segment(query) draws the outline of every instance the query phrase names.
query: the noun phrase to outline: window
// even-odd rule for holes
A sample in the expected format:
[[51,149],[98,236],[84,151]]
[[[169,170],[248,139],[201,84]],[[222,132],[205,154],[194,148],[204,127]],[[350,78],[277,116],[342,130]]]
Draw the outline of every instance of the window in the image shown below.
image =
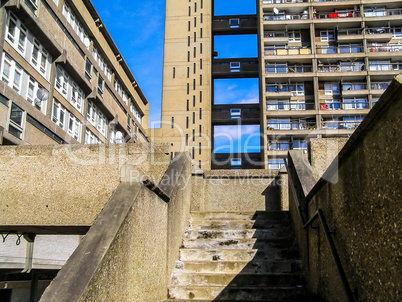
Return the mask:
[[240,26],[240,19],[229,19],[229,24],[230,28],[239,28]]
[[200,44],[200,54],[202,54],[203,48],[203,46],[201,42]]
[[142,124],[142,116],[140,112],[136,107],[132,101],[130,104],[130,110],[132,114],[133,114],[135,118],[138,122],[140,124]]
[[192,141],[195,141],[195,131],[193,128],[192,133]]
[[200,28],[200,38],[203,38],[203,30],[204,29]]
[[189,85],[191,84],[187,83],[187,96],[189,93],[189,88],[190,90],[189,86],[190,87]]
[[187,67],[187,78],[189,78],[190,71],[190,67]]
[[119,81],[116,78],[114,82],[114,87],[118,94],[123,100],[123,101],[127,106],[128,104],[128,94],[123,88]]
[[59,103],[55,101],[54,100],[53,106],[52,119],[57,125],[63,129],[64,129],[65,125],[66,113],[66,109]]
[[27,30],[20,20],[15,17],[11,12],[8,17],[8,21],[6,29],[6,37],[7,41],[11,44],[13,48],[17,50],[21,55],[25,57],[25,54],[27,42]]
[[201,104],[202,100],[202,91],[200,91],[199,97],[199,101]]
[[37,108],[44,114],[46,114],[46,108],[48,91],[42,87],[32,76],[29,77],[27,93],[25,98],[29,103]]
[[200,16],[200,23],[203,23],[203,13],[201,13]]
[[99,53],[99,52],[96,47],[93,47],[92,51],[92,55],[95,60],[98,64],[101,70],[103,71],[106,76],[106,77],[110,82],[112,79],[112,72],[111,68],[107,65],[106,61]]
[[16,91],[16,92],[21,93],[21,88],[23,71],[22,67],[15,62],[8,54],[4,53],[3,52],[2,76],[2,81],[4,82],[10,87]]
[[85,132],[85,144],[97,144],[103,142],[99,140],[99,139],[94,133],[87,129]]
[[187,115],[186,120],[186,128],[190,127],[189,126],[189,118]]
[[329,95],[340,94],[339,88],[339,84],[336,82],[327,82],[325,83],[324,84],[324,91],[325,95]]
[[230,62],[230,72],[240,72],[240,66],[241,66],[240,62]]
[[268,169],[281,169],[284,165],[283,159],[268,159]]
[[200,142],[199,145],[199,155],[201,155],[202,146]]
[[203,63],[201,58],[200,61],[200,70],[202,70],[202,63]]
[[288,42],[291,43],[297,43],[301,42],[301,34],[300,30],[295,30],[293,31],[289,31],[288,34]]
[[188,146],[188,134],[186,134],[185,139],[186,146]]
[[199,118],[201,121],[202,117],[202,108],[199,108]]
[[230,118],[233,119],[240,119],[241,117],[241,109],[230,109]]
[[104,90],[103,92],[104,86],[104,81],[102,77],[100,76],[99,75],[98,82],[98,92],[102,97]]
[[102,112],[93,102],[89,101],[88,100],[87,118],[88,122],[94,126],[105,138],[106,136],[107,131],[107,126],[108,122],[105,116]]
[[68,126],[67,133],[75,139],[75,140],[80,141],[81,131],[82,125],[79,121],[74,115],[70,113],[69,116],[68,122]]
[[89,48],[90,44],[90,42],[88,34],[87,34],[78,20],[65,1],[63,4],[62,12],[65,17],[67,21],[72,27],[73,29],[80,39],[84,44],[87,49]]
[[196,25],[197,21],[196,22],[196,17],[194,17],[194,27],[198,26]]
[[195,124],[195,112],[193,112],[192,117],[193,124]]
[[321,30],[320,33],[320,38],[321,42],[324,42],[335,41],[335,31],[333,30]]
[[202,135],[202,127],[203,126],[199,125],[199,137],[203,136]]
[[10,111],[9,121],[9,125],[8,129],[9,133],[10,133],[20,139],[22,139],[23,133],[24,127],[23,129],[24,123],[24,118],[23,120],[24,115],[24,111],[19,107],[13,103],[12,103]]
[[191,106],[195,107],[195,95],[193,95],[193,105]]
[[83,92],[81,88],[72,80],[64,69],[59,65],[58,65],[56,69],[56,76],[55,87],[58,92],[71,104],[82,114],[83,108],[83,101],[85,97]]
[[173,78],[175,78],[175,71],[176,71],[174,66],[173,69]]
[[92,65],[89,59],[87,57],[86,59],[86,63],[85,68],[86,76],[90,77],[88,78],[90,79],[91,77]]
[[187,98],[186,105],[186,111],[189,111],[189,101]]
[[393,28],[392,29],[392,37],[395,39],[401,39],[402,37],[402,27],[395,27]]
[[171,120],[171,128],[174,128],[174,117],[172,117]]
[[234,167],[241,167],[242,162],[241,158],[232,158],[231,161],[231,166]]

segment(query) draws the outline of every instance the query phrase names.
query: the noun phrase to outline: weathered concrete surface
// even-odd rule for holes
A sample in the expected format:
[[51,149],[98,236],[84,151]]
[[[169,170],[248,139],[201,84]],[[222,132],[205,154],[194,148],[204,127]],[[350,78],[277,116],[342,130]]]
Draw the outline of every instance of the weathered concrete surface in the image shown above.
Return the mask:
[[309,142],[309,151],[310,161],[312,168],[314,178],[318,181],[325,171],[336,157],[348,140],[348,138],[327,138],[323,139],[319,138],[312,138]]
[[[309,218],[313,215],[318,208],[322,208],[330,229],[337,231],[333,237],[352,291],[356,293],[359,301],[399,301],[401,297],[401,279],[400,270],[402,266],[401,227],[401,209],[400,202],[402,195],[401,181],[402,165],[400,160],[402,121],[402,76],[398,76],[364,120],[338,155],[338,161],[333,162],[307,197]],[[318,229],[308,229],[308,236],[299,226],[296,230],[309,287],[315,294],[327,301],[345,301],[345,296],[322,227]],[[301,224],[294,206],[294,202],[290,201],[291,210],[296,226]]]
[[266,171],[251,170],[233,171],[216,170],[212,171],[204,172],[204,175],[196,175],[191,179],[193,188],[192,203],[192,211],[250,211],[265,210],[270,207],[269,203],[277,203],[277,200],[266,200],[262,193],[275,178],[277,174],[270,174]]
[[[167,203],[138,182],[128,183],[121,183],[112,197],[101,212],[77,249],[43,295],[41,301],[71,302],[76,301],[160,301],[166,298],[166,290],[174,263],[178,256],[184,232],[190,213],[190,201],[191,187],[187,181],[191,176],[191,165],[187,155],[183,154],[174,165],[175,169],[167,174],[175,176],[173,181],[167,180],[165,189],[170,192],[171,201]],[[166,179],[166,174],[161,179]]]
[[169,161],[164,144],[151,149],[148,145],[134,144],[102,145],[96,145],[31,146],[0,147],[0,178],[2,182],[0,189],[0,225],[91,225],[120,182],[138,181],[144,174],[152,178],[159,179],[165,171]]

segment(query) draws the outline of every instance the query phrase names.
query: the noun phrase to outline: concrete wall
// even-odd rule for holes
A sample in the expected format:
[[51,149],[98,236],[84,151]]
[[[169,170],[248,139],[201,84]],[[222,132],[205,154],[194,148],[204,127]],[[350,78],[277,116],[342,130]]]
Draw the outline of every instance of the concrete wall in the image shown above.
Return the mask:
[[170,202],[167,203],[140,183],[123,180],[74,253],[43,295],[40,301],[55,301],[60,302],[87,301],[160,301],[167,298],[167,288],[183,236],[190,212],[190,204],[191,186],[188,181],[191,177],[191,165],[187,156],[183,156],[178,164],[179,169],[172,174],[178,176],[177,181],[167,182],[173,186]]
[[[400,160],[402,121],[402,76],[398,76],[350,139],[340,153],[308,195],[306,199],[308,208],[307,214],[309,219],[319,208],[323,211],[331,231],[336,232],[332,235],[352,291],[358,301],[400,301],[400,269],[401,265],[400,212],[402,166]],[[326,240],[323,229],[318,222],[313,224],[319,228],[308,228],[308,234],[300,228],[301,223],[292,200],[290,205],[303,260],[304,268],[311,291],[326,301],[347,301]]]
[[258,170],[215,170],[213,171],[205,171],[204,174],[196,175],[192,178],[193,191],[191,211],[250,211],[264,210],[268,209],[279,202],[276,198],[272,199],[266,199],[262,192],[272,183],[277,174],[270,175],[268,171]]
[[159,179],[163,174],[168,164],[169,157],[165,154],[165,150],[159,146],[152,151],[148,145],[130,144],[121,144],[117,145],[89,145],[36,146],[0,147],[0,178],[2,182],[0,189],[0,225],[91,225],[96,217],[108,200],[123,178],[127,181],[139,181],[143,175],[148,175],[153,179]]

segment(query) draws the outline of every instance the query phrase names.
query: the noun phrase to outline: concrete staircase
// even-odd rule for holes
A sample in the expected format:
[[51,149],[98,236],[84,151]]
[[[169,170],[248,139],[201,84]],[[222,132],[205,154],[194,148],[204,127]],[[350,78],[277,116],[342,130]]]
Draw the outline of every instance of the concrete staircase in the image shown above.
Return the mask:
[[176,262],[168,292],[168,301],[308,301],[301,272],[301,263],[298,257],[298,252],[294,242],[294,235],[288,212],[193,212],[180,252],[180,260]]

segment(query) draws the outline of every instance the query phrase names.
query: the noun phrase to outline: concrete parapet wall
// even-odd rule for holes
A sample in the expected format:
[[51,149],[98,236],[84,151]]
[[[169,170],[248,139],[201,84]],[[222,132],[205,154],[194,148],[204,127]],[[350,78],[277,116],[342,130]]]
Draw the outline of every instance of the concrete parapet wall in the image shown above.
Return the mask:
[[148,145],[130,144],[106,145],[96,145],[26,146],[8,147],[10,146],[0,146],[0,178],[2,182],[0,189],[0,225],[91,225],[96,217],[108,200],[121,181],[129,182],[138,180],[143,174],[155,179],[159,179],[166,169],[169,159],[164,145],[151,149]]
[[215,170],[211,171],[206,171],[202,174],[196,175],[192,178],[193,193],[192,200],[192,211],[250,211],[265,210],[273,207],[281,203],[276,197],[272,199],[266,199],[263,193],[268,186],[274,181],[278,171],[272,172],[264,170],[238,170],[234,171],[228,170]]
[[[355,301],[397,301],[401,300],[400,275],[401,260],[400,219],[400,202],[402,195],[401,181],[402,167],[400,159],[402,122],[402,76],[398,76],[374,107],[320,179],[307,195],[305,202],[307,218],[305,222],[319,209],[323,211],[334,241]],[[311,291],[325,301],[347,301],[322,225],[316,222],[304,232],[302,228],[292,196],[290,203],[292,216],[296,226],[296,231],[308,284]],[[306,175],[313,172],[305,170]],[[292,179],[297,180],[293,172]]]

